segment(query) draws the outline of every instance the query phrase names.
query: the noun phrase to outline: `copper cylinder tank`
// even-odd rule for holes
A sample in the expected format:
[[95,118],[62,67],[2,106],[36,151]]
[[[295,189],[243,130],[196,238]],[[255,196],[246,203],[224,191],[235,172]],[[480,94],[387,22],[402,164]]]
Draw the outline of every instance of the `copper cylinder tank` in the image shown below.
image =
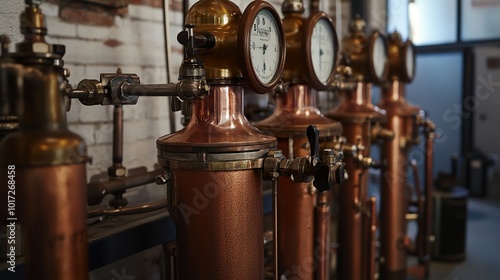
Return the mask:
[[394,134],[393,141],[384,142],[381,146],[381,155],[386,161],[386,165],[382,172],[381,181],[380,228],[380,274],[382,279],[406,279],[407,271],[407,252],[409,248],[407,233],[407,223],[408,203],[410,199],[408,189],[409,162],[408,155],[410,148],[418,143],[419,128],[417,122],[417,118],[420,113],[420,108],[408,104],[405,97],[405,83],[410,82],[413,78],[415,70],[413,47],[409,41],[402,42],[400,33],[395,32],[388,37],[389,80],[382,88],[381,102],[377,105],[386,111],[387,119],[385,128],[392,130]]
[[26,279],[58,280],[69,279],[81,280],[88,279],[88,270],[86,212],[86,178],[85,165],[87,160],[86,149],[82,138],[68,130],[61,90],[62,55],[64,54],[64,46],[45,43],[46,28],[45,18],[39,7],[40,1],[26,1],[26,10],[21,14],[20,27],[25,40],[16,46],[17,52],[12,58],[21,66],[16,75],[19,79],[17,84],[19,96],[16,101],[20,103],[19,130],[9,134],[0,143],[0,169],[4,170],[15,171],[15,208],[8,217],[17,216],[22,226]]
[[[327,255],[317,253],[325,247],[329,249],[329,240],[318,241],[318,233],[315,227],[318,221],[315,207],[318,195],[311,183],[294,183],[290,177],[280,177],[278,188],[278,230],[279,234],[278,253],[280,257],[279,270],[279,275],[284,275],[290,279],[318,279],[314,276],[328,274],[328,271],[318,271],[318,265],[328,259]],[[316,95],[305,84],[296,84],[289,87],[287,92],[276,96],[276,110],[270,117],[255,124],[255,126],[265,132],[278,138],[278,149],[283,151],[284,155],[290,158],[301,156],[308,156],[310,152],[306,133],[306,127],[311,124],[316,126],[320,133],[320,137],[332,136],[341,134],[342,128],[340,124],[325,117],[316,109]],[[330,196],[325,194],[327,200]]]
[[23,230],[23,240],[26,274],[27,279],[54,279],[58,280],[69,279],[88,279],[86,215],[86,177],[85,173],[86,149],[81,138],[68,130],[59,89],[59,75],[53,71],[53,67],[49,64],[25,68],[24,79],[23,114],[20,118],[19,131],[6,136],[0,144],[0,162],[3,170],[15,165],[17,198],[16,205]]
[[[370,279],[366,276],[369,266],[367,262],[374,262],[367,257],[370,253],[369,242],[365,237],[364,232],[371,230],[363,227],[365,206],[367,200],[368,176],[367,169],[360,164],[355,157],[347,156],[344,159],[346,169],[350,179],[339,188],[338,200],[334,201],[338,204],[338,231],[337,266],[339,279]],[[348,143],[359,144],[363,146],[364,150],[360,151],[363,157],[370,157],[372,130],[372,124],[382,121],[385,117],[382,111],[371,104],[371,83],[358,82],[355,90],[346,90],[341,92],[340,103],[337,107],[325,114],[328,117],[341,122],[343,129],[343,135]]]
[[263,259],[263,225],[261,173],[262,157],[277,144],[275,138],[264,135],[250,125],[243,115],[243,86],[212,86],[209,95],[203,99],[194,100],[191,120],[187,127],[176,133],[160,138],[157,142],[159,162],[167,172],[172,174],[172,201],[177,229],[178,269],[178,279],[262,279],[264,274]]
[[408,104],[405,99],[404,84],[398,81],[393,81],[390,85],[384,88],[379,106],[387,111],[387,121],[385,127],[394,131],[394,140],[382,143],[382,157],[387,160],[386,165],[382,173],[381,184],[380,227],[381,257],[383,261],[381,265],[381,279],[406,279],[407,248],[405,242],[407,231],[407,225],[406,214],[408,210],[408,196],[407,181],[409,164],[408,155],[409,148],[414,144],[414,140],[418,129],[416,125],[416,117],[419,112],[419,108]]

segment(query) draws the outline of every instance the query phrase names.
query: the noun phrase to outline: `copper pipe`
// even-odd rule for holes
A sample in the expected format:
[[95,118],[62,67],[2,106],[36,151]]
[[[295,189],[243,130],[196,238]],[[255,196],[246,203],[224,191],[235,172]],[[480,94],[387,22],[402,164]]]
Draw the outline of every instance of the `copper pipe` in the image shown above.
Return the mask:
[[168,207],[167,206],[167,199],[163,199],[157,201],[143,204],[126,207],[115,209],[98,209],[87,212],[87,218],[90,218],[102,216],[112,216],[129,215],[149,212]]
[[162,172],[159,170],[155,170],[144,173],[130,176],[126,177],[122,177],[112,180],[100,182],[92,182],[87,184],[87,201],[89,205],[97,205],[101,203],[103,198],[107,195],[113,193],[123,191],[127,189],[156,182],[155,181],[156,176]]
[[419,258],[423,257],[424,248],[423,247],[424,241],[424,237],[422,234],[422,230],[425,226],[425,216],[424,218],[425,212],[425,197],[422,192],[417,163],[414,159],[411,163],[411,166],[414,177],[415,185],[415,189],[417,197],[418,215],[417,213],[418,224],[417,241],[416,250],[411,253],[416,253]]
[[329,267],[330,263],[330,208],[330,200],[329,198],[331,194],[330,192],[323,192],[318,194],[318,200],[317,204],[315,208],[315,243],[314,256],[317,261],[317,267],[315,275],[315,280],[326,280],[330,279],[330,271]]
[[112,160],[114,166],[122,166],[123,156],[123,105],[115,105],[113,112],[113,139]]
[[[375,259],[368,259],[370,252],[370,242],[367,238],[364,225],[367,218],[363,213],[367,199],[368,176],[366,167],[356,157],[346,156],[344,160],[346,170],[349,175],[349,180],[340,187],[337,201],[339,214],[338,222],[339,228],[337,233],[339,246],[337,250],[337,266],[339,279],[364,279],[367,272],[362,269],[370,267],[365,261],[374,263]],[[326,116],[342,122],[344,136],[348,143],[355,143],[365,148],[358,152],[363,158],[370,159],[372,124],[380,121],[385,118],[381,111],[371,103],[372,92],[370,83],[358,82],[356,89],[346,89],[342,91],[340,96],[341,102],[337,107],[327,113]]]
[[377,205],[375,197],[370,197],[366,202],[366,210],[365,227],[364,232],[366,236],[364,240],[368,241],[368,245],[366,247],[367,252],[364,261],[363,270],[365,273],[364,279],[371,280],[375,280],[375,262],[373,261],[376,257],[376,238],[377,220],[376,205]]
[[[321,260],[315,256],[315,243],[318,237],[315,231],[315,217],[316,192],[310,183],[296,183],[287,177],[280,177],[278,187],[278,236],[279,240],[278,249],[279,260],[278,275],[284,275],[289,278],[314,279],[314,274],[328,274],[327,267],[323,266],[324,272],[319,272],[320,267],[316,267]],[[308,86],[300,83],[289,87],[287,92],[276,96],[276,110],[270,117],[255,124],[255,126],[265,132],[278,137],[278,148],[289,158],[305,156],[309,156],[308,141],[305,133],[307,125],[312,124],[318,127],[321,137],[341,134],[340,124],[324,117],[317,109],[315,92],[311,91]],[[322,239],[320,242],[325,246],[328,242]]]
[[[346,170],[349,175],[349,179],[343,186],[339,188],[339,193],[337,201],[339,212],[338,246],[337,253],[339,279],[362,279],[363,248],[362,219],[362,204],[365,200],[365,195],[367,192],[368,179],[366,169],[359,166],[353,157],[345,157]],[[369,137],[366,133],[370,127],[370,123],[360,124],[343,123],[343,135],[350,141],[354,141],[360,137],[365,138],[362,142],[365,147],[363,154],[369,156],[370,148]]]
[[[382,158],[386,159],[386,166],[382,173],[381,184],[380,228],[381,256],[381,278],[406,279],[406,274],[408,245],[407,240],[407,222],[406,215],[408,211],[408,202],[407,183],[409,162],[408,155],[409,148],[417,142],[418,130],[416,123],[416,118],[419,112],[419,108],[408,104],[405,97],[405,85],[398,80],[394,80],[383,88],[382,98],[378,106],[387,111],[387,121],[385,128],[394,131],[394,137],[392,141],[382,143]],[[418,173],[415,173],[416,179],[418,181]]]
[[431,231],[432,225],[432,186],[433,166],[434,144],[434,130],[427,132],[426,142],[425,149],[426,153],[425,162],[425,215],[425,224],[422,235],[423,239],[424,249],[422,258],[420,259],[420,263],[424,265],[425,277],[428,277],[429,273],[429,265],[431,249],[430,238]]
[[279,256],[278,252],[279,242],[278,238],[279,234],[278,219],[279,212],[278,205],[278,181],[277,174],[274,174],[272,181],[272,193],[273,223],[273,248],[274,258],[273,262],[274,280],[277,280],[281,278],[279,272],[278,265],[279,267]]
[[177,250],[175,240],[163,245],[164,252],[165,256],[166,279],[169,280],[176,280],[177,278],[177,259],[176,261],[177,255]]

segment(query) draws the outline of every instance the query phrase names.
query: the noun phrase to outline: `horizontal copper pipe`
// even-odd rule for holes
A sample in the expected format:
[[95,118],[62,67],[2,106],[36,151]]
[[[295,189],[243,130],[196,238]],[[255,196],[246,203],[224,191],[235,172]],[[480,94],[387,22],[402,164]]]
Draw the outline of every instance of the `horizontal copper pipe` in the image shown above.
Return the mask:
[[138,205],[121,208],[115,209],[100,209],[89,211],[87,214],[87,218],[90,218],[102,216],[113,216],[126,215],[144,213],[153,211],[167,207],[167,199],[162,199],[157,201]]
[[94,182],[87,184],[87,201],[89,205],[97,205],[101,203],[103,198],[108,194],[125,190],[131,188],[155,182],[155,177],[162,172],[159,170],[154,170],[145,173],[119,178],[114,180],[98,182]]

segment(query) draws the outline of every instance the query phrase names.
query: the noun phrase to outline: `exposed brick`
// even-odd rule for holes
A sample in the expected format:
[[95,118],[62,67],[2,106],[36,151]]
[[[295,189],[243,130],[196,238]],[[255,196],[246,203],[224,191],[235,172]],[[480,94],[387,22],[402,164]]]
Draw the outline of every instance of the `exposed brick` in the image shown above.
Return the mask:
[[154,7],[161,8],[162,6],[162,0],[129,0],[129,3],[132,4],[142,5],[146,5]]
[[182,1],[176,0],[171,0],[169,3],[169,8],[171,12],[173,11],[177,11],[182,12],[183,8],[183,4]]
[[124,43],[120,41],[115,39],[109,39],[105,41],[104,40],[103,44],[112,48],[119,46],[123,44]]
[[76,3],[71,5],[60,7],[60,11],[59,15],[61,19],[69,22],[76,23],[92,25],[108,26],[112,26],[114,23],[114,15],[110,14],[103,9],[95,6],[84,5],[80,3]]

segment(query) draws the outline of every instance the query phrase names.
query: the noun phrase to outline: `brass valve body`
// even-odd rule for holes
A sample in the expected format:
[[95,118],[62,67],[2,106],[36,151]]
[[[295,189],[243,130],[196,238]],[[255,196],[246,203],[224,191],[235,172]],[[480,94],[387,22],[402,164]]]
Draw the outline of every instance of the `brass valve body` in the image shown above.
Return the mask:
[[237,41],[238,29],[242,13],[237,5],[227,0],[201,0],[191,7],[188,11],[185,19],[186,23],[195,25],[195,34],[209,33],[215,37],[215,44],[213,48],[209,49],[198,49],[198,58],[202,61],[206,71],[206,76],[208,80],[227,79],[242,78],[241,70],[238,65],[238,59],[236,50],[238,47]]

